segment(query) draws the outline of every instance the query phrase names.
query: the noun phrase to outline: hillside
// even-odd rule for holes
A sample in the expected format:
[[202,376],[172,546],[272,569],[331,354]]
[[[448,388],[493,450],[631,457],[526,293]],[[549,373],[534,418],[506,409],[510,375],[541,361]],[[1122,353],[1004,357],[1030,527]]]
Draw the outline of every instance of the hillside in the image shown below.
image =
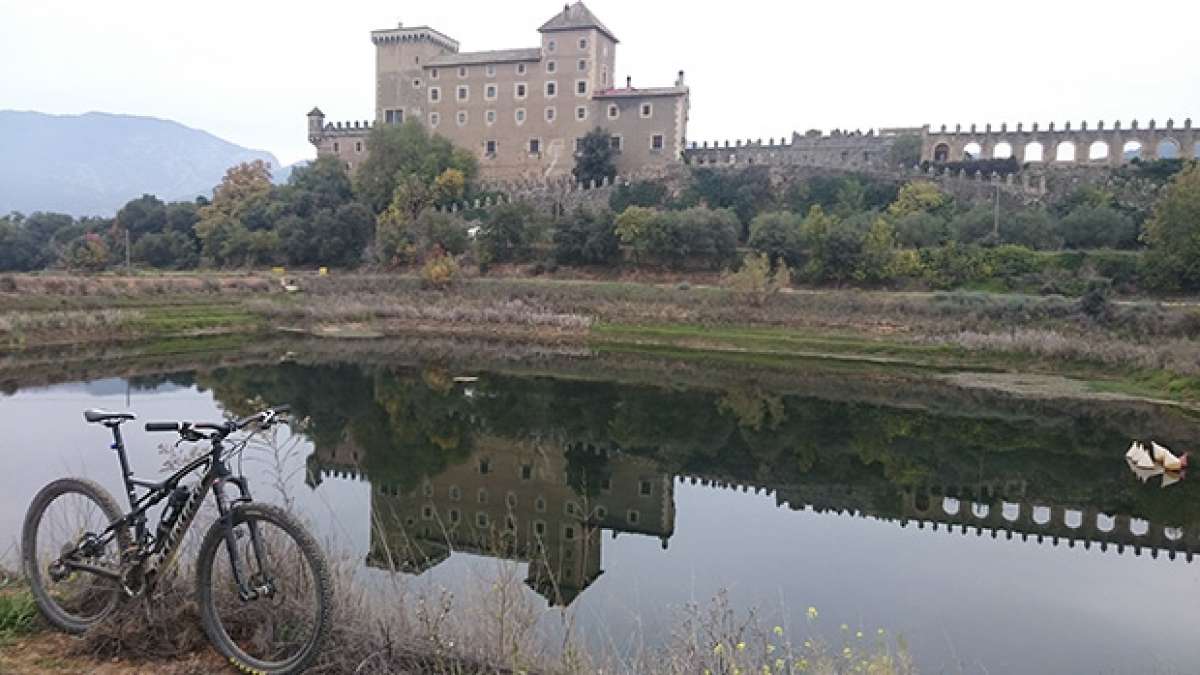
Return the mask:
[[229,166],[260,158],[278,170],[279,162],[271,153],[244,148],[207,133],[172,121],[153,118],[92,112],[81,115],[52,115],[34,112],[0,110],[0,212],[58,211],[76,215],[111,215],[127,201],[148,192],[164,199],[186,199],[209,194]]

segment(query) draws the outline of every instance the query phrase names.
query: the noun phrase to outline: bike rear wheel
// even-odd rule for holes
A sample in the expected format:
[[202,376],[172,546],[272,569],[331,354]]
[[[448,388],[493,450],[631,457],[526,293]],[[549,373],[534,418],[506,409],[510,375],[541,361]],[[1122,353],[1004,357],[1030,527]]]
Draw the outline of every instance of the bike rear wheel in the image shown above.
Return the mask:
[[[60,559],[75,550],[70,557],[73,562],[103,567],[115,571],[120,567],[122,550],[129,545],[128,531],[122,527],[106,544],[100,544],[98,538],[110,524],[122,517],[121,510],[109,493],[93,481],[69,478],[56,481],[43,488],[34,498],[27,512],[22,531],[22,565],[39,610],[52,625],[71,633],[81,633],[106,618],[117,606],[124,594],[118,582],[92,573],[59,565]],[[90,539],[91,545],[79,547]]]
[[[273,674],[301,672],[316,658],[330,630],[332,586],[328,565],[318,544],[293,516],[273,505],[247,504],[236,508],[230,513],[231,537],[220,520],[210,527],[201,546],[197,568],[197,597],[205,630],[216,649],[242,670]],[[229,545],[237,551],[243,581],[260,592],[256,599],[243,599],[234,578]]]

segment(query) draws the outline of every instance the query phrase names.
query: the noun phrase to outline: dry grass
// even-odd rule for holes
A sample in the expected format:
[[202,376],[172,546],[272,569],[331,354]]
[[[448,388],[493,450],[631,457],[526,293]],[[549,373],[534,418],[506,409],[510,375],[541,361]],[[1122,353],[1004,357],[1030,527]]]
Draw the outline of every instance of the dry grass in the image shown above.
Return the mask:
[[117,327],[142,318],[145,314],[139,310],[116,309],[98,309],[96,310],[76,310],[32,312],[14,311],[0,314],[0,334],[13,334],[18,335],[28,332],[55,332],[59,331],[80,332]]
[[1161,370],[1188,376],[1200,376],[1200,341],[1180,339],[1167,339],[1150,344],[1138,343],[1094,335],[1067,335],[1057,331],[1042,329],[1018,329],[1007,332],[985,333],[966,331],[943,338],[939,342],[973,350],[1028,354],[1044,358],[1094,362],[1112,366],[1133,367],[1152,370]]

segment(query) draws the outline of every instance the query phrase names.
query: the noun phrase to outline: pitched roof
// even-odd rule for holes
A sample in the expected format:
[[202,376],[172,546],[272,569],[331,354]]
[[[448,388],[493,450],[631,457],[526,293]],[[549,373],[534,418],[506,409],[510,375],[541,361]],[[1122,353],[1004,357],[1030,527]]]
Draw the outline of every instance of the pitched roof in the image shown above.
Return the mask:
[[536,61],[541,58],[541,48],[521,48],[515,49],[454,53],[446,54],[435,57],[426,62],[425,67],[470,65],[511,62]]
[[572,5],[565,5],[563,11],[553,17],[539,28],[539,32],[548,32],[584,29],[596,29],[615,42],[620,42],[611,31],[598,20],[582,2],[577,2]]

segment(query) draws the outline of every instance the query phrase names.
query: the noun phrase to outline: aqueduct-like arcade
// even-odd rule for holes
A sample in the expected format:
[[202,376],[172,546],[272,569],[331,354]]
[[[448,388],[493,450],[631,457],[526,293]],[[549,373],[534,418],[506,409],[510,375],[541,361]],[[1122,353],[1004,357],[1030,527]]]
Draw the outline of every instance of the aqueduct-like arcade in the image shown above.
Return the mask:
[[1153,119],[1142,129],[1136,120],[1124,128],[1119,121],[1107,128],[1103,120],[1091,129],[1086,121],[1075,129],[1070,122],[1058,130],[1052,122],[1048,128],[1040,128],[1035,122],[1030,129],[1019,123],[1014,130],[1003,124],[996,128],[989,124],[981,129],[972,124],[968,130],[957,124],[951,131],[944,124],[937,132],[925,126],[922,136],[922,160],[937,163],[1014,157],[1019,163],[1038,162],[1049,164],[1087,164],[1105,166],[1118,166],[1135,158],[1148,159],[1200,158],[1200,136],[1189,117],[1180,128],[1172,120],[1168,120],[1165,127],[1158,127]]

